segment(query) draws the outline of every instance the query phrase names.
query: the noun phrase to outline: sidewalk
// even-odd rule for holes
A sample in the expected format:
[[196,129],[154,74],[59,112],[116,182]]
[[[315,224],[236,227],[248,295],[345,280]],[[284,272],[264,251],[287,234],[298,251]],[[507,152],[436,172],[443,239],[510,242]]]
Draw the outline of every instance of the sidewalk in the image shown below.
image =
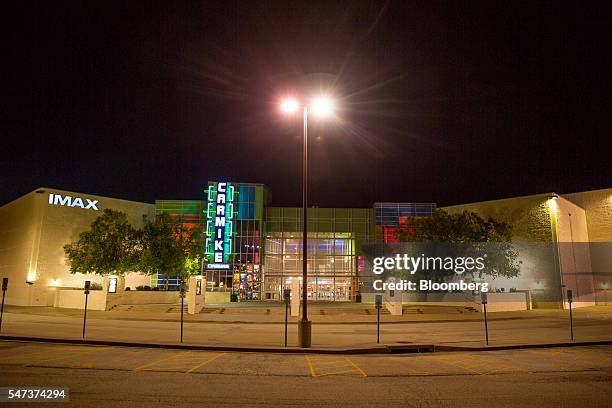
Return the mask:
[[[249,306],[241,308],[236,306],[220,305],[207,306],[201,313],[194,315],[187,314],[186,307],[183,316],[184,321],[192,323],[243,324],[253,323],[262,324],[284,324],[284,307],[272,305],[265,308]],[[484,318],[482,313],[471,311],[462,311],[461,308],[423,305],[406,307],[403,315],[395,316],[381,310],[380,321],[385,324],[416,323],[481,322]],[[88,310],[87,315],[88,319],[99,319],[162,322],[174,322],[180,320],[180,304],[178,305],[135,305],[109,311]],[[376,310],[371,304],[346,307],[309,307],[309,320],[318,324],[369,324],[376,323]],[[512,320],[517,319],[564,318],[568,317],[568,311],[547,309],[537,309],[526,311],[488,313],[488,320]],[[83,309],[64,309],[49,307],[31,307],[5,306],[5,313],[57,317],[70,317],[79,318],[83,316]],[[574,309],[573,314],[577,318],[594,314],[598,316],[608,316],[612,320],[612,306],[597,306],[584,308]],[[293,323],[299,321],[298,317],[288,316],[288,322]]]
[[[468,347],[484,347],[484,326],[481,314],[476,313],[469,315],[450,316],[436,315],[384,316],[388,318],[405,318],[398,321],[382,321],[380,335],[382,345],[389,347],[439,346]],[[257,349],[276,349],[284,345],[284,326],[279,322],[270,320],[272,315],[252,315],[248,324],[231,322],[223,315],[217,316],[226,320],[209,320],[210,314],[199,314],[184,322],[184,344],[190,346],[225,347]],[[553,344],[565,344],[569,342],[569,322],[565,311],[530,311],[492,314],[489,323],[490,346],[506,346]],[[151,344],[178,345],[180,336],[180,313],[166,314],[164,319],[156,320],[148,313],[145,319],[137,319],[145,314],[135,313],[130,319],[118,318],[110,312],[88,313],[86,340]],[[1,335],[72,340],[81,340],[83,321],[82,311],[51,311],[47,308],[29,309],[27,313],[14,313],[24,309],[12,307],[5,311]],[[370,349],[376,346],[376,316],[366,316],[370,321],[313,321],[313,349]],[[575,310],[574,316],[575,342],[612,340],[612,314],[609,307],[595,307]],[[294,321],[288,325],[288,346],[297,347],[297,326]],[[343,320],[336,315],[335,320]],[[136,312],[121,312],[127,314]]]

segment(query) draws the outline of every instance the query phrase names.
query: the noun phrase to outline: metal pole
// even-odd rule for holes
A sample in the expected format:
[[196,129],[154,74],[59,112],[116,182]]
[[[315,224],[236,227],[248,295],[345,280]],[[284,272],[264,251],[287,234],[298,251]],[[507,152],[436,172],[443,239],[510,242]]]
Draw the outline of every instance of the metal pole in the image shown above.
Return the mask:
[[285,299],[285,321],[284,342],[284,346],[287,347],[287,335],[288,317],[288,303]]
[[181,290],[181,313],[180,332],[180,341],[182,344],[183,340],[183,314],[184,298],[184,294]]
[[569,302],[569,307],[570,325],[571,338],[572,342],[574,340],[573,327],[572,307],[572,302]]
[[86,322],[87,311],[88,295],[88,289],[85,294],[85,302],[84,313],[83,330],[82,337],[85,338]]
[[1,330],[2,325],[3,311],[5,300],[5,296],[6,290],[3,290],[2,301],[1,307],[0,310],[0,332]]
[[302,261],[303,273],[303,281],[302,296],[303,294],[302,320],[306,321],[308,320],[307,299],[307,231],[307,214],[308,170],[307,148],[308,144],[308,140],[307,123],[308,119],[307,107],[304,106],[303,118],[304,122],[303,147],[303,181],[302,179],[303,187],[303,257]]
[[484,313],[485,332],[486,338],[486,342],[487,346],[489,344],[488,331],[487,316],[486,303],[483,303]]
[[307,126],[308,118],[308,110],[306,104],[303,109],[304,132],[303,137],[303,218],[303,243],[302,266],[303,270],[302,277],[302,318],[299,327],[299,338],[301,347],[306,348],[311,347],[311,326],[308,320],[307,299],[308,292],[307,260],[308,251],[307,244],[307,196],[308,188],[307,184],[308,180],[307,173],[308,175],[308,158],[307,154],[308,138],[308,130]]
[[377,344],[381,343],[380,342],[380,307],[377,307]]

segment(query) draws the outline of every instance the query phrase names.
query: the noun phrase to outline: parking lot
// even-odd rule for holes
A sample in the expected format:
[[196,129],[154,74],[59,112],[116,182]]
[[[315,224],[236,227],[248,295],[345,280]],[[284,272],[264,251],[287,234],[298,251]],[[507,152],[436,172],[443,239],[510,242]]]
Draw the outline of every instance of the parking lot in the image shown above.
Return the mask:
[[1,341],[0,346],[0,372],[5,371],[9,366],[42,367],[93,370],[119,370],[138,375],[145,372],[157,372],[178,373],[189,375],[206,374],[260,376],[291,376],[310,377],[349,376],[364,377],[465,375],[480,376],[519,373],[523,374],[555,372],[572,372],[593,370],[612,371],[612,346],[606,346],[498,351],[384,355],[329,355],[220,352],[205,351],[53,344]]

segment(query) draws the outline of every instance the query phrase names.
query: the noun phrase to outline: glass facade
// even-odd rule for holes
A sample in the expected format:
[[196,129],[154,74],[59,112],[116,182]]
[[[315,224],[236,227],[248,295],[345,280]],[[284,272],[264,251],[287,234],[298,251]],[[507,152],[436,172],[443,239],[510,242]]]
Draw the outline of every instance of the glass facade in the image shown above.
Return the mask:
[[[263,215],[266,193],[265,188],[262,184],[239,183],[226,183],[233,194],[231,205],[228,197],[226,209],[234,212],[226,216],[231,223],[227,223],[226,228],[231,228],[231,233],[227,235],[226,257],[223,264],[227,269],[221,268],[215,263],[208,263],[206,270],[207,291],[230,292],[234,295],[236,300],[261,300],[261,266],[263,249],[262,244],[264,223]],[[208,245],[212,248],[215,231],[215,218],[210,212],[216,208],[216,203],[210,202],[216,196],[209,191],[216,188],[216,183],[211,182],[207,191],[207,205],[206,209]],[[207,248],[206,252],[209,256],[211,251]]]
[[396,231],[405,227],[406,222],[409,217],[427,217],[432,216],[436,209],[436,203],[374,203],[375,238],[376,242],[392,243],[397,242],[396,235]]
[[[202,249],[210,261],[203,268],[207,281],[207,292],[230,292],[235,300],[282,300],[283,289],[288,288],[297,280],[302,284],[302,208],[267,207],[267,189],[262,184],[238,183],[227,183],[228,193],[232,190],[231,205],[226,202],[222,203],[225,212],[229,211],[223,235],[224,263],[216,265],[211,260],[216,232],[214,211],[218,211],[216,195],[220,186],[219,182],[210,182],[204,193],[204,200],[174,201],[156,200],[156,214],[166,213],[178,222],[188,225],[201,224],[206,232],[202,239]],[[309,299],[325,301],[352,301],[360,291],[360,276],[363,266],[360,249],[361,243],[386,242],[396,228],[401,228],[402,221],[411,216],[430,216],[436,208],[435,204],[399,203],[376,203],[373,208],[308,208],[308,245],[307,258]],[[161,277],[155,277],[152,283],[160,285]]]
[[[353,300],[358,289],[359,242],[369,242],[372,238],[372,209],[332,208],[308,208],[308,246],[307,250],[308,286],[308,297],[314,300]],[[263,299],[280,300],[282,291],[296,279],[302,279],[302,209],[296,208],[268,207],[266,211],[267,229],[265,243],[266,250],[264,266],[265,277]]]

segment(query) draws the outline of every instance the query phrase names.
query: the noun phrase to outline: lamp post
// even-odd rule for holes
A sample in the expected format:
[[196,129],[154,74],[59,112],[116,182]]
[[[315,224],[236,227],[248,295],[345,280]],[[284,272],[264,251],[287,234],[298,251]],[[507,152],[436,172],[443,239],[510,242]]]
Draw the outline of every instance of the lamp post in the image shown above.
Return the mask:
[[[300,347],[307,348],[311,346],[311,323],[308,319],[307,297],[308,293],[307,280],[307,253],[308,249],[307,244],[307,219],[308,175],[308,118],[309,104],[303,104],[303,169],[302,176],[303,198],[303,231],[302,254],[302,316],[298,324],[298,334]],[[313,99],[310,106],[315,114],[320,117],[326,116],[332,112],[333,108],[331,100],[325,96],[320,96]],[[298,111],[300,104],[295,98],[288,98],[281,102],[281,109],[288,114],[292,114]]]

